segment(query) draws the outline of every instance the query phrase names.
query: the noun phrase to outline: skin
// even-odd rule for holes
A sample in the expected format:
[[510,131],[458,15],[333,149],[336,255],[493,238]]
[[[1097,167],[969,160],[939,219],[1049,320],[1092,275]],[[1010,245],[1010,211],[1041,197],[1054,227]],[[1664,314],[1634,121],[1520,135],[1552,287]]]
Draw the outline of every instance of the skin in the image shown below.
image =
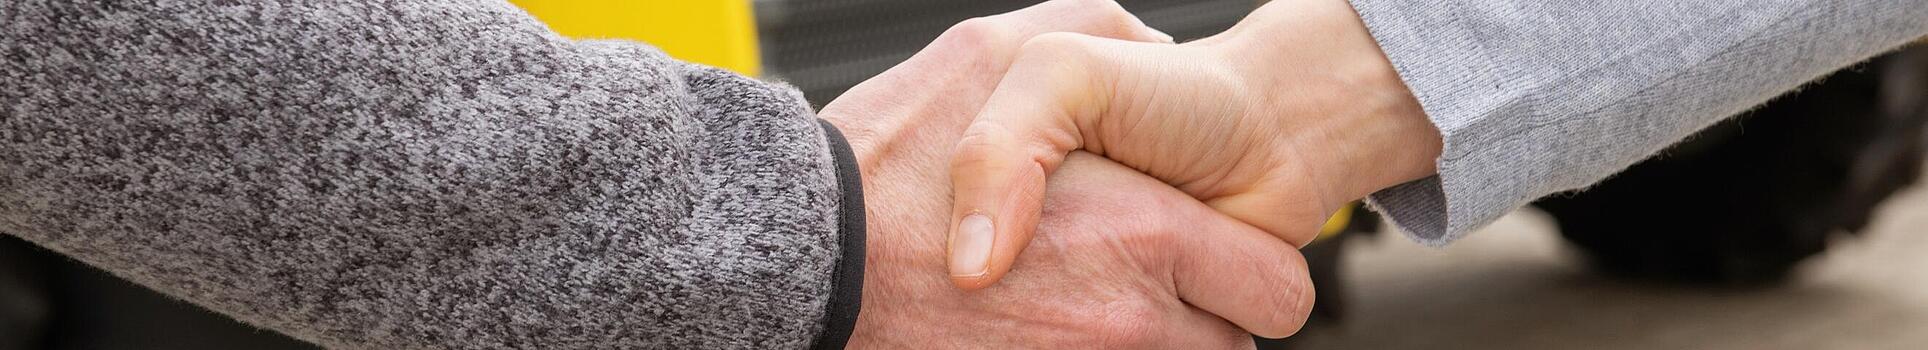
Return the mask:
[[[1267,231],[1280,240],[1300,248],[1316,236],[1323,221],[1341,206],[1379,190],[1437,173],[1434,162],[1441,150],[1440,136],[1349,4],[1342,0],[1272,1],[1223,34],[1178,45],[1140,43],[1072,33],[1041,34],[1024,44],[1011,68],[960,142],[950,167],[956,199],[952,214],[952,242],[992,242],[987,245],[958,245],[950,251],[952,282],[964,289],[982,288],[1000,280],[1032,240],[1034,223],[1047,196],[1044,184],[1074,150],[1098,154],[1168,183],[1227,215]],[[974,218],[992,225],[966,225]]]
[[867,199],[868,244],[862,312],[851,340],[852,348],[1251,348],[1248,332],[1278,337],[1297,331],[1314,297],[1303,259],[1294,248],[1255,228],[1221,214],[1168,185],[1102,158],[1086,155],[1070,156],[1049,189],[1037,245],[1022,254],[1032,264],[1011,274],[1000,288],[969,291],[955,288],[945,276],[950,180],[947,171],[953,148],[1019,52],[1019,45],[1045,33],[1062,32],[1148,42],[1169,41],[1169,37],[1148,29],[1109,0],[1056,0],[1012,13],[967,21],[953,28],[910,60],[852,89],[818,114],[843,130],[858,158]]

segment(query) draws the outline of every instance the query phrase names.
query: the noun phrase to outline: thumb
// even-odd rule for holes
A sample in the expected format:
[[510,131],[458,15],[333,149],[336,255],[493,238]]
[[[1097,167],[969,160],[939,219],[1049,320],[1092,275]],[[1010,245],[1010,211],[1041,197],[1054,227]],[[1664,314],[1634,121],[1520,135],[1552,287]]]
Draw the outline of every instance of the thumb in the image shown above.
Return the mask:
[[951,168],[954,196],[953,224],[949,244],[949,272],[955,285],[965,289],[985,288],[1000,279],[1031,239],[1040,214],[1047,178],[1064,161],[1066,154],[1085,145],[1080,122],[1100,112],[1110,91],[1104,91],[1098,62],[1083,45],[1102,39],[1071,33],[1051,33],[1029,41],[958,144]]

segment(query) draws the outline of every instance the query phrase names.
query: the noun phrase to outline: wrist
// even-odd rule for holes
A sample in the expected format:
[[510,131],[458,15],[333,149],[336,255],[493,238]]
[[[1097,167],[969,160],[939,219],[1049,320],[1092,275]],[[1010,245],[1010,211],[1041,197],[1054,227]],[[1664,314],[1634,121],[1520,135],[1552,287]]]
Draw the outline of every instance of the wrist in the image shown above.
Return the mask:
[[1202,43],[1245,74],[1264,114],[1292,119],[1281,124],[1287,146],[1296,148],[1309,176],[1317,177],[1333,207],[1386,188],[1435,174],[1441,147],[1440,135],[1355,11],[1343,0],[1305,0],[1269,2],[1229,31]]

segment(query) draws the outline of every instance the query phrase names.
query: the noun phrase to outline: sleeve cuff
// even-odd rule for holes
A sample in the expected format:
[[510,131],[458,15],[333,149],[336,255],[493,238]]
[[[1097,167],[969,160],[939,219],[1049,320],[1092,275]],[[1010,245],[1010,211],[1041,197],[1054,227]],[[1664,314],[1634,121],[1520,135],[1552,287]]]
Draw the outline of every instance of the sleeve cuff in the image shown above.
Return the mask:
[[860,313],[865,257],[865,210],[862,191],[862,177],[851,149],[844,137],[834,125],[819,119],[835,162],[839,185],[842,195],[838,230],[843,234],[840,245],[841,257],[833,273],[832,290],[823,322],[824,326],[813,344],[812,349],[843,349],[851,336]]

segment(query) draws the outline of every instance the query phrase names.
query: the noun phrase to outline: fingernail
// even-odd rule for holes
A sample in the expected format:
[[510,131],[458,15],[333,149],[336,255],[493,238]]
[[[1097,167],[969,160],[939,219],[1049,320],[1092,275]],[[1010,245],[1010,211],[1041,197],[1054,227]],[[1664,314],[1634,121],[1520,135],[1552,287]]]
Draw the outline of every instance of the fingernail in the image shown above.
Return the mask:
[[971,214],[960,221],[951,243],[950,262],[949,266],[951,275],[959,277],[971,277],[982,276],[987,272],[994,235],[994,227],[990,218],[982,214]]

